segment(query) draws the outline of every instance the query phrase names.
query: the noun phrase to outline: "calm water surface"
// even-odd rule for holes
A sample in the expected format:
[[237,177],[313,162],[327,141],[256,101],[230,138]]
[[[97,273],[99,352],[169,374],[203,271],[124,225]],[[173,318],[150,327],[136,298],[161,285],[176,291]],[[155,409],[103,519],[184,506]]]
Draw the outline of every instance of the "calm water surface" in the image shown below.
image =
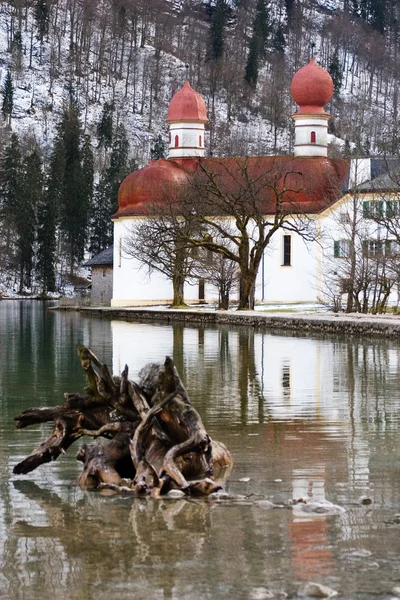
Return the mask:
[[[104,321],[50,311],[45,303],[4,301],[0,303],[0,396],[2,415],[0,426],[0,598],[37,599],[133,598],[138,600],[243,599],[281,598],[280,591],[294,599],[303,582],[314,581],[330,586],[346,599],[391,598],[393,589],[400,586],[400,524],[386,522],[400,511],[400,345],[394,342],[353,338],[299,337],[267,334],[245,328],[195,328]],[[214,503],[207,500],[138,500],[82,491],[72,484],[80,470],[73,447],[65,457],[26,476],[13,476],[12,467],[46,436],[48,425],[16,431],[12,418],[28,407],[62,404],[64,392],[82,391],[84,384],[75,348],[77,342],[88,344],[118,374],[127,362],[133,380],[145,362],[161,360],[171,353],[211,436],[228,444],[235,463],[225,487],[230,493],[248,496],[247,500]],[[265,498],[277,503],[301,497],[311,500],[325,499],[343,506],[347,511],[339,516],[309,516],[287,508],[267,510],[258,501]],[[362,494],[372,498],[372,505],[362,506],[356,502]]]

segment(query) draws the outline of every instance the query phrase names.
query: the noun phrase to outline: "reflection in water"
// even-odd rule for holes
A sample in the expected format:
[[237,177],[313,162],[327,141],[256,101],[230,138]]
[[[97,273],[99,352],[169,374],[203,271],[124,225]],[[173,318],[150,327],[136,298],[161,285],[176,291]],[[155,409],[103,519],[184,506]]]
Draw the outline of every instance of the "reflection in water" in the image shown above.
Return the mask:
[[[361,599],[373,594],[383,599],[400,578],[398,526],[384,524],[400,507],[400,487],[398,483],[400,394],[398,378],[400,347],[392,341],[273,335],[249,328],[206,328],[113,322],[84,318],[74,313],[49,313],[44,303],[4,302],[0,304],[0,330],[5,341],[0,346],[0,389],[2,412],[0,427],[0,595],[12,598],[95,598],[181,599],[251,598],[261,588],[294,594],[300,581],[317,580],[340,591],[346,599]],[[127,362],[133,379],[144,364],[172,355],[192,398],[211,436],[226,443],[234,455],[234,468],[226,486],[228,492],[250,497],[218,502],[187,500],[144,500],[85,493],[70,484],[80,471],[72,450],[67,457],[43,467],[23,478],[12,476],[12,467],[46,435],[47,425],[20,432],[14,429],[13,416],[31,406],[62,403],[64,391],[80,391],[84,384],[75,348],[77,341],[88,345],[119,374]],[[346,514],[335,516],[302,515],[290,508],[268,510],[259,500],[268,499],[279,504],[298,497],[315,500],[327,499],[346,507]],[[355,502],[363,494],[374,500],[372,506],[361,506]]]

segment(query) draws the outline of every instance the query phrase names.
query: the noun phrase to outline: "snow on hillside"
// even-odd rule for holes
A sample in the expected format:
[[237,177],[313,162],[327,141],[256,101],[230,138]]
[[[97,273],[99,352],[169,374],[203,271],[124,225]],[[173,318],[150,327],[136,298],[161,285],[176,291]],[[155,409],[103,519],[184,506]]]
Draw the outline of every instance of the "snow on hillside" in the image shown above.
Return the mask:
[[[42,50],[37,37],[37,30],[32,9],[29,9],[27,23],[21,30],[23,51],[20,69],[15,68],[12,54],[8,50],[9,23],[7,18],[0,18],[0,80],[3,84],[8,68],[12,71],[14,91],[14,102],[11,125],[16,134],[31,137],[45,149],[51,145],[64,100],[71,80],[79,101],[82,123],[86,131],[94,137],[104,103],[113,101],[115,108],[115,119],[124,123],[130,137],[131,151],[141,165],[147,161],[152,140],[160,133],[167,139],[168,128],[165,120],[169,101],[174,93],[184,82],[186,75],[185,63],[170,53],[161,52],[160,67],[164,76],[157,102],[152,104],[150,97],[151,91],[148,80],[143,88],[143,79],[156,50],[149,43],[135,52],[135,64],[138,80],[134,86],[125,84],[127,75],[125,69],[120,79],[116,77],[111,80],[104,76],[99,84],[91,59],[86,63],[81,77],[70,73],[69,54],[70,28],[66,5],[61,5],[59,21],[64,21],[65,35],[52,31],[44,40]],[[232,145],[247,153],[270,153],[273,136],[268,119],[251,111],[245,106],[240,110],[240,119],[234,118],[230,126],[226,127],[227,108],[223,90],[217,93],[215,111],[218,137],[228,140],[220,145],[223,152],[229,152]],[[171,0],[170,4],[176,12],[182,9],[185,1]],[[60,48],[60,64],[54,65],[54,48]],[[11,7],[4,2],[0,10],[4,15]],[[285,133],[279,145],[283,147],[288,143],[288,137]],[[99,31],[94,31],[94,44],[98,43]]]
[[[9,49],[11,3],[3,2],[0,6],[0,81],[4,82],[7,71],[11,67],[14,89],[14,102],[11,125],[15,133],[33,138],[45,149],[50,147],[63,103],[71,82],[79,101],[82,124],[96,146],[95,132],[105,102],[115,104],[114,120],[124,124],[129,136],[132,154],[141,166],[147,162],[152,141],[160,134],[167,140],[168,127],[165,121],[169,101],[174,93],[184,82],[186,75],[184,56],[175,49],[176,41],[173,36],[166,45],[170,51],[161,51],[157,68],[160,76],[149,74],[154,65],[156,50],[154,46],[157,26],[150,19],[144,47],[139,43],[134,49],[132,63],[127,74],[128,43],[120,73],[113,73],[107,61],[113,61],[113,52],[118,50],[118,41],[107,50],[103,77],[98,75],[98,49],[102,42],[100,28],[94,26],[91,35],[91,49],[79,70],[73,68],[69,57],[71,33],[70,16],[67,3],[57,3],[58,16],[57,27],[51,29],[41,48],[32,7],[27,10],[27,19],[22,28],[22,53],[20,69],[15,66],[15,58]],[[260,68],[259,84],[251,102],[237,95],[230,122],[226,88],[221,84],[216,89],[213,154],[264,154],[291,152],[293,126],[290,118],[296,108],[289,94],[290,78],[294,70],[306,62],[310,55],[310,45],[314,45],[314,55],[326,67],[332,51],[329,37],[322,38],[321,33],[330,16],[343,10],[343,0],[311,0],[303,5],[302,46],[295,50],[287,48],[297,58],[289,57],[285,66],[286,72],[281,74],[281,99],[269,100],[270,108],[264,110],[265,98],[274,94],[274,88],[270,80],[271,65],[267,63]],[[348,48],[340,51],[344,77],[341,95],[349,105],[352,112],[344,129],[345,137],[351,137],[350,127],[359,116],[357,112],[358,97],[369,94],[376,99],[376,110],[387,114],[387,89],[382,93],[377,88],[380,70],[376,70],[371,94],[368,68],[354,68],[354,53]],[[194,10],[205,6],[204,0],[165,0],[166,20],[178,18],[180,13],[184,15],[179,25],[188,37],[194,25]],[[204,95],[210,114],[212,101],[209,82],[202,75],[203,86],[199,91]],[[280,3],[270,3],[271,13],[274,19],[283,19]],[[205,22],[198,26],[203,28],[204,48],[209,34],[209,24]],[[191,73],[196,73],[197,66],[191,61]],[[376,120],[363,117],[366,123],[375,124]],[[279,127],[273,129],[277,112]],[[343,125],[343,119],[337,118],[337,123]],[[242,79],[243,72],[234,75]],[[159,86],[156,95],[153,85]]]

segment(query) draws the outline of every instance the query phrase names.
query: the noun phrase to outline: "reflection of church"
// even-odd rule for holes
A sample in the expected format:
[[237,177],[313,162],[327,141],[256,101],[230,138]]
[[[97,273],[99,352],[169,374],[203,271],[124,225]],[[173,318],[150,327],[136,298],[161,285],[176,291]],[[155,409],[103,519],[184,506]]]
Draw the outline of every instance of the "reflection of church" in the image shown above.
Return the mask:
[[[400,349],[395,345],[380,344],[372,346],[357,339],[349,341],[311,337],[306,338],[272,334],[246,327],[236,328],[221,327],[215,328],[157,325],[157,349],[154,348],[154,324],[112,321],[113,371],[118,375],[128,362],[131,378],[136,379],[138,370],[148,361],[161,360],[166,353],[172,355],[182,375],[193,402],[214,435],[226,443],[235,457],[242,458],[234,463],[235,475],[227,483],[233,493],[243,493],[239,477],[251,476],[249,487],[255,493],[266,493],[275,499],[302,498],[315,501],[326,499],[341,504],[349,493],[354,499],[378,486],[383,498],[390,494],[389,483],[381,481],[380,464],[374,465],[373,451],[369,443],[369,428],[397,418],[380,412],[379,402],[373,402],[374,389],[369,391],[362,374],[378,384],[376,393],[395,397],[396,376],[400,363]],[[247,507],[247,520],[234,519],[231,528],[241,542],[250,529],[255,534],[250,538],[268,565],[274,564],[268,552],[269,545],[286,545],[288,559],[287,568],[296,580],[309,581],[335,571],[336,558],[333,540],[341,528],[341,539],[347,540],[350,532],[364,542],[365,513],[360,509],[349,524],[348,515],[338,518],[286,512],[285,528],[277,526],[282,522],[270,513]],[[254,465],[255,476],[241,454],[244,446]],[[213,519],[218,518],[220,511],[212,511]],[[381,402],[382,410],[386,403],[385,395]],[[394,382],[390,389],[390,373]]]
[[[173,97],[168,108],[169,138],[168,160],[153,160],[145,167],[130,174],[121,184],[118,197],[119,207],[114,217],[113,294],[111,304],[116,307],[170,303],[172,296],[172,284],[165,276],[154,271],[149,278],[146,268],[141,270],[138,261],[124,255],[124,244],[132,224],[145,217],[149,204],[162,201],[166,190],[172,194],[188,181],[199,168],[210,171],[220,164],[228,170],[234,164],[248,165],[249,174],[271,173],[275,178],[279,172],[279,185],[292,188],[290,193],[285,191],[285,202],[307,218],[317,235],[317,241],[306,244],[300,234],[280,228],[276,231],[264,255],[258,275],[255,294],[256,301],[277,302],[314,302],[322,299],[324,292],[324,273],[327,261],[343,259],[346,245],[342,216],[351,198],[347,190],[374,178],[382,168],[382,163],[374,159],[354,160],[328,157],[328,115],[324,109],[334,92],[331,75],[312,60],[294,75],[291,86],[291,93],[299,109],[293,117],[295,126],[294,156],[273,156],[219,159],[205,156],[205,125],[208,121],[204,99],[187,82]],[[185,300],[191,302],[217,300],[217,290],[207,283],[190,281],[185,287]],[[276,203],[265,196],[265,214],[273,216],[276,210]],[[358,191],[367,201],[371,199],[371,188],[367,185]]]

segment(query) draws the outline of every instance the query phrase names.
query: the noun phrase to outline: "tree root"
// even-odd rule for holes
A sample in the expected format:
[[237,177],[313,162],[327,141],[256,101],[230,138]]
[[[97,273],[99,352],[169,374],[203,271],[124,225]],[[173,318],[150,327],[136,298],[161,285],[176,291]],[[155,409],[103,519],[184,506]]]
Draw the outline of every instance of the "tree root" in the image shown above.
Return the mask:
[[[113,377],[107,368],[89,348],[78,344],[78,355],[87,380],[86,395],[64,394],[64,405],[52,408],[38,408],[25,411],[15,418],[17,428],[21,429],[34,424],[54,421],[54,427],[48,438],[32,451],[31,455],[14,467],[14,474],[25,474],[48,462],[55,460],[83,435],[93,438],[109,438],[107,443],[82,445],[76,458],[84,463],[84,469],[77,481],[82,488],[110,489],[119,493],[131,493],[137,496],[149,495],[153,497],[162,496],[172,489],[179,489],[189,495],[207,495],[221,488],[213,479],[213,469],[229,466],[232,462],[231,455],[223,444],[211,441],[205,429],[200,416],[193,406],[171,358],[167,356],[163,365],[151,364],[141,370],[139,384],[129,380],[127,365],[120,377]],[[189,479],[202,475],[204,479],[193,481]]]

